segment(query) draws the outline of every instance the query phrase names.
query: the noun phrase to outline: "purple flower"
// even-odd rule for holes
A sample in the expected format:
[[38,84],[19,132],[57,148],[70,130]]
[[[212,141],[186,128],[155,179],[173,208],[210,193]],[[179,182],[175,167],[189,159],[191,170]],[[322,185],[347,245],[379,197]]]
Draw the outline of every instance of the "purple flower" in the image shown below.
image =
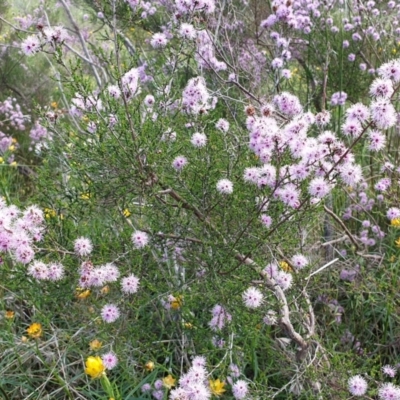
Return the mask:
[[236,399],[238,400],[245,399],[248,393],[248,383],[243,380],[239,380],[235,382],[235,383],[232,387],[232,391],[235,398]]
[[122,290],[124,293],[131,294],[135,293],[138,291],[139,283],[139,278],[137,278],[134,274],[128,275],[130,276],[125,277],[121,280],[121,284]]
[[355,61],[356,56],[354,55],[356,54],[350,53],[348,56],[348,60],[351,62]]
[[271,217],[265,214],[261,214],[260,218],[261,220],[261,221],[266,228],[270,228],[271,224],[272,226],[272,222],[273,222]]
[[273,61],[272,59],[271,66],[273,69],[277,69],[282,68],[283,64],[283,60],[279,58],[275,58]]
[[368,107],[367,107],[361,103],[356,103],[350,107],[346,110],[347,118],[350,119],[355,119],[362,123],[368,120],[370,113]]
[[383,149],[385,147],[386,143],[386,136],[382,133],[381,132],[376,130],[373,130],[368,133],[370,145],[369,143],[369,149],[372,151],[379,151]]
[[62,264],[58,263],[51,263],[48,267],[48,279],[52,281],[57,281],[61,280],[64,276],[64,267]]
[[147,233],[141,231],[137,231],[132,234],[131,239],[135,248],[139,249],[144,247],[148,244],[149,240],[149,237]]
[[392,82],[390,79],[386,79],[376,78],[372,83],[370,87],[370,92],[371,96],[376,97],[390,98],[392,95],[394,91]]
[[294,267],[298,269],[302,269],[306,266],[308,265],[308,260],[304,255],[300,254],[296,254],[291,258],[291,262]]
[[40,49],[40,42],[39,38],[35,35],[30,35],[22,42],[21,47],[22,51],[28,56],[31,56],[37,53]]
[[29,265],[27,273],[34,278],[38,280],[45,280],[49,278],[49,272],[48,268],[46,264],[40,261],[35,261],[30,265]]
[[224,133],[228,132],[229,128],[229,122],[226,120],[221,118],[221,119],[218,120],[215,126],[216,126],[217,129]]
[[178,171],[180,171],[187,165],[188,161],[186,157],[182,156],[178,156],[173,160],[172,164],[173,168],[174,168]]
[[275,279],[276,283],[280,286],[283,291],[284,291],[290,288],[292,283],[293,278],[292,274],[288,273],[284,271],[280,271],[276,274]]
[[376,125],[380,129],[387,129],[394,126],[396,122],[396,112],[394,106],[390,103],[388,99],[383,98],[379,98],[371,103],[370,107],[372,119]]
[[74,243],[74,250],[77,255],[83,257],[81,256],[86,256],[90,254],[92,252],[93,246],[89,238],[81,237],[77,239],[76,239]]
[[382,65],[378,70],[379,75],[383,78],[386,79],[391,79],[396,83],[400,81],[400,60],[393,60],[389,62]]
[[142,385],[141,390],[144,393],[149,392],[151,389],[151,385],[148,383],[146,383]]
[[206,146],[207,141],[207,137],[205,134],[197,132],[192,135],[191,142],[194,147],[201,148],[205,146]]
[[147,105],[145,106],[150,108],[153,107],[154,103],[155,103],[155,99],[154,96],[150,95],[146,95],[146,96],[144,100],[144,104]]
[[309,185],[309,189],[308,190],[311,195],[316,197],[318,198],[322,198],[326,196],[331,191],[332,187],[332,186],[321,177],[317,177],[312,180]]
[[348,381],[348,386],[350,393],[354,396],[362,396],[366,393],[368,385],[367,384],[366,380],[359,375],[358,375],[351,377]]
[[193,26],[193,25],[186,23],[182,23],[179,29],[179,35],[183,38],[191,40],[195,39],[197,34],[195,29]]
[[212,312],[213,317],[209,323],[208,325],[210,326],[213,331],[222,330],[226,324],[227,323],[231,321],[232,317],[225,309],[225,308],[217,304],[213,308],[211,312]]
[[400,398],[400,388],[391,383],[386,383],[382,385],[378,391],[378,395],[380,400],[391,400]]
[[395,207],[391,207],[393,208],[389,208],[386,215],[388,216],[386,217],[390,220],[396,219],[400,217],[400,209]]
[[229,194],[233,193],[233,184],[230,180],[226,179],[222,179],[218,181],[216,186],[219,193],[224,194]]
[[396,374],[397,370],[396,367],[394,367],[390,365],[386,365],[382,367],[382,370],[383,374],[387,375],[388,377],[393,378]]
[[117,306],[113,304],[107,304],[102,308],[101,312],[101,316],[103,320],[107,323],[111,323],[116,321],[119,317],[120,316],[120,312]]
[[331,105],[333,106],[340,105],[344,105],[346,101],[347,97],[347,94],[344,92],[337,92],[333,94],[331,98]]
[[110,370],[114,368],[118,363],[118,359],[114,352],[109,352],[101,356],[104,365],[106,369]]
[[242,298],[247,308],[257,308],[262,304],[263,300],[263,295],[260,290],[254,287],[250,287],[242,294]]
[[150,41],[150,45],[151,44],[153,48],[162,48],[166,46],[168,42],[168,40],[165,34],[163,33],[155,33],[152,37]]

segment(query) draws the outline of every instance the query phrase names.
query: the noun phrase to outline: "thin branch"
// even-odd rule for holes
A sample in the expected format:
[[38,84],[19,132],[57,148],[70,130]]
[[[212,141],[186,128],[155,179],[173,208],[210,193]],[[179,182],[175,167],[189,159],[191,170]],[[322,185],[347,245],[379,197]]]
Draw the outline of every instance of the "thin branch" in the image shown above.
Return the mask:
[[69,19],[75,30],[77,35],[78,35],[83,50],[85,54],[87,59],[90,60],[89,66],[90,65],[94,75],[97,83],[100,88],[102,84],[101,79],[94,64],[92,60],[84,39],[82,35],[78,25],[77,25],[67,4],[65,0],[60,0],[66,12]]
[[356,248],[356,250],[359,250],[359,246],[356,240],[349,230],[348,230],[346,226],[340,218],[331,210],[325,205],[324,204],[324,209],[327,214],[328,214],[339,224],[351,241]]

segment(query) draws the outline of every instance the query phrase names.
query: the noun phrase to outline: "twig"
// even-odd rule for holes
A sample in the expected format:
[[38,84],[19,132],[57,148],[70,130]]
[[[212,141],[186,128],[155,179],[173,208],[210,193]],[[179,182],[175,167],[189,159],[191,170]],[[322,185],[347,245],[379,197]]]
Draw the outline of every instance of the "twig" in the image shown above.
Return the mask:
[[356,250],[359,250],[359,248],[358,244],[356,240],[351,233],[347,228],[341,219],[331,210],[325,205],[324,204],[324,209],[326,213],[327,213],[339,224],[356,248]]

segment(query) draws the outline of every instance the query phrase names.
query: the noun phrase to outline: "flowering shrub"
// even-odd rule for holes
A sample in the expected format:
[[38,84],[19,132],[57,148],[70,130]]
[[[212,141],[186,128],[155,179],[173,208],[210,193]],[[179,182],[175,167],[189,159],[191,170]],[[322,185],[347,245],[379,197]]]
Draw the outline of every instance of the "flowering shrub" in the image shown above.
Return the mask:
[[[146,2],[132,1],[96,2],[91,15],[94,34],[72,4],[60,0],[60,21],[49,18],[43,4],[34,15],[21,18],[19,49],[29,59],[44,57],[51,63],[63,101],[63,110],[44,108],[30,132],[31,145],[43,150],[42,165],[37,168],[35,202],[43,207],[30,206],[23,212],[8,200],[0,204],[0,249],[3,255],[2,283],[22,282],[2,304],[17,311],[18,318],[7,318],[7,339],[16,351],[8,356],[18,358],[23,344],[31,356],[24,359],[29,368],[48,371],[48,396],[87,396],[103,389],[112,398],[200,399],[224,398],[320,398],[364,396],[374,389],[383,400],[398,392],[396,384],[383,381],[396,375],[394,344],[398,328],[396,282],[397,276],[398,178],[397,158],[385,149],[396,140],[400,60],[379,58],[369,40],[390,48],[389,31],[397,24],[396,4],[351,4],[348,11],[338,2],[273,1],[266,20],[254,15],[252,5],[207,1]],[[19,326],[30,326],[34,319],[41,331],[18,343]],[[348,65],[361,57],[360,74],[370,67],[357,84]],[[10,99],[8,115],[17,127],[24,122]],[[22,374],[14,362],[4,366],[4,374]],[[4,137],[4,148],[10,149],[12,138]],[[84,375],[101,381],[102,389]],[[384,292],[390,301],[375,295]],[[301,67],[307,79],[297,73]]]

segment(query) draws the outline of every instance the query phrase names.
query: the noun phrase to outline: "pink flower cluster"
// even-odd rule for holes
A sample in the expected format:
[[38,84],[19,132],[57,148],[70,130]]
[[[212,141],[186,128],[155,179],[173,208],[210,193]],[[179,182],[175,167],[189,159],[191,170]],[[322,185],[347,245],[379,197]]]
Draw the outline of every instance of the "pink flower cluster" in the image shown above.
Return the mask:
[[41,29],[37,35],[31,35],[26,38],[21,44],[21,49],[26,56],[31,56],[37,53],[47,44],[53,46],[56,44],[61,44],[70,38],[66,30],[62,27],[57,26],[55,27],[45,27]]
[[21,211],[15,205],[7,206],[4,200],[0,198],[0,251],[4,253],[9,253],[18,262],[25,264],[30,263],[33,259],[35,254],[34,243],[41,240],[45,228],[43,212],[36,206],[30,206],[25,211]]
[[215,4],[214,0],[175,0],[176,11],[180,14],[190,14],[197,11],[203,11],[207,14],[213,13],[215,9]]
[[17,130],[22,131],[26,129],[25,123],[30,119],[23,114],[21,107],[17,102],[18,101],[14,98],[9,97],[0,103],[0,114],[4,120],[0,120],[0,128],[5,129],[13,128]]
[[213,316],[211,320],[208,324],[213,331],[215,331],[222,330],[227,323],[229,323],[232,319],[232,315],[227,312],[225,308],[220,305],[216,304],[211,311]]
[[178,388],[172,390],[169,396],[169,400],[188,399],[199,399],[206,400],[211,399],[212,395],[208,385],[208,374],[206,368],[206,361],[204,357],[196,356],[192,362],[192,366],[187,373],[183,374],[180,378]]
[[33,263],[29,265],[28,270],[28,275],[29,275],[38,280],[45,280],[56,281],[61,280],[64,276],[64,268],[62,264],[58,263],[52,263],[48,265],[40,261],[33,261]]
[[108,283],[116,282],[120,276],[120,272],[117,266],[112,263],[108,263],[104,265],[98,267],[94,267],[90,261],[85,261],[81,264],[80,271],[79,286],[83,288],[96,287],[101,287]]
[[[277,263],[270,263],[264,268],[263,272],[269,277],[275,280],[276,283],[280,286],[283,291],[285,291],[291,287],[292,282],[293,278],[292,274],[291,274],[280,269],[280,268]],[[301,258],[300,264],[305,266],[307,264],[304,264],[305,260]],[[295,260],[298,259],[295,255]]]
[[196,115],[197,114],[206,112],[210,109],[214,109],[216,102],[216,98],[211,98],[206,87],[204,78],[199,76],[195,78],[191,78],[188,82],[183,92],[182,103],[182,109],[186,111],[187,113]]
[[211,69],[217,71],[226,70],[227,66],[225,62],[218,60],[215,55],[214,44],[209,31],[205,30],[201,30],[197,32],[197,48],[195,58],[200,68]]

